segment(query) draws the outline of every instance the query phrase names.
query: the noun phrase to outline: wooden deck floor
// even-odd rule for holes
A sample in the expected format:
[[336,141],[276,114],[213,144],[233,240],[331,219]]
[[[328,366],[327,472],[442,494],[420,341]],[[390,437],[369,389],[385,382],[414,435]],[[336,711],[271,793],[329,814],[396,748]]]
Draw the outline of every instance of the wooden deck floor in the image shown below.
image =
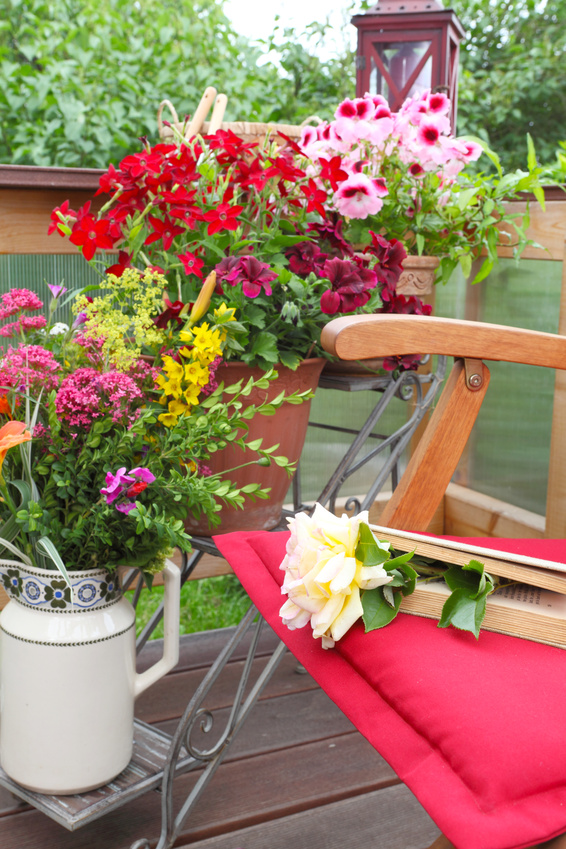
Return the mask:
[[[240,733],[232,749],[205,792],[176,846],[194,849],[340,849],[424,849],[440,832],[412,795],[397,779],[395,774],[307,674],[302,673],[291,653],[287,653]],[[73,833],[0,788],[0,849],[128,849],[135,840],[146,837],[154,846],[160,831],[160,795],[155,790]],[[226,631],[215,631],[182,638],[181,659],[175,670],[141,697],[136,708],[138,717],[171,732],[187,701],[226,639]],[[228,666],[222,679],[215,686],[206,705],[226,716],[236,675],[243,664],[241,651]],[[140,665],[149,666],[160,650],[160,642],[147,644]],[[180,800],[195,780],[195,773],[179,778],[177,793]],[[270,631],[262,639],[262,654],[267,657],[277,640]],[[64,746],[64,719],[61,725],[61,742]]]

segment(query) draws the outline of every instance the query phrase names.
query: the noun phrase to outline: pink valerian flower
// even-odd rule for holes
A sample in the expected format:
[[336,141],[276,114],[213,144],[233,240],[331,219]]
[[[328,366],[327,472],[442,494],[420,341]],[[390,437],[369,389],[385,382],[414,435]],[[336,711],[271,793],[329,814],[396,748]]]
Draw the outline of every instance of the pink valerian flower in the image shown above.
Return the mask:
[[0,328],[0,336],[7,337],[19,336],[20,334],[30,330],[38,330],[46,327],[47,321],[44,315],[36,316],[27,316],[23,315],[15,322],[9,323]]
[[24,392],[28,391],[36,393],[43,389],[44,393],[48,393],[59,385],[61,367],[51,352],[41,346],[33,345],[21,345],[16,348],[9,347],[7,351],[0,359],[0,387],[9,388]]
[[77,370],[63,379],[55,399],[55,408],[60,419],[68,424],[71,429],[78,429],[88,432],[94,421],[110,414],[114,423],[124,425],[132,424],[137,417],[138,411],[145,399],[145,394],[131,377],[123,373],[115,371],[100,373],[93,368],[85,367]]
[[[223,362],[223,358],[221,356],[217,356],[209,365],[209,381],[205,386],[201,388],[201,397],[205,397],[209,395],[217,389],[219,384],[216,375],[219,365]],[[208,474],[212,474],[210,471]]]
[[333,315],[339,312],[344,313],[351,312],[367,303],[370,297],[370,292],[377,284],[377,275],[372,270],[361,267],[347,260],[335,258],[325,262],[323,272],[325,277],[329,279],[332,287],[321,295],[321,309],[325,314]]
[[43,302],[39,299],[37,295],[30,290],[23,288],[19,289],[12,289],[0,297],[0,320],[17,314],[23,311],[35,311],[43,308]]
[[109,471],[106,475],[106,486],[99,491],[106,497],[106,502],[109,506],[120,499],[119,503],[115,504],[116,509],[123,513],[129,513],[136,507],[135,498],[145,490],[147,486],[155,481],[155,477],[151,471],[144,467],[137,467],[126,473],[126,467],[122,467],[114,474]]
[[359,219],[364,219],[371,215],[375,215],[383,205],[382,197],[387,194],[387,189],[384,190],[383,182],[379,184],[364,174],[350,176],[346,181],[342,182],[334,196],[334,202],[338,211],[345,217]]

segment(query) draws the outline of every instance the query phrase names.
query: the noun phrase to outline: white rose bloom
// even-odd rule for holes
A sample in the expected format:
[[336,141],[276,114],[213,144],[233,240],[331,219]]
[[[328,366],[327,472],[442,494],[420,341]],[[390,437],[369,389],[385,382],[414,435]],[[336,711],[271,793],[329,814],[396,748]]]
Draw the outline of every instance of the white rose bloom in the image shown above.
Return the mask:
[[[291,535],[287,544],[286,555],[280,567],[286,572],[281,590],[288,597],[279,614],[290,629],[301,628],[310,622],[314,637],[321,638],[323,648],[331,648],[363,614],[360,590],[372,589],[393,580],[381,565],[365,567],[355,556],[361,522],[368,523],[367,510],[351,518],[345,514],[338,518],[317,503],[312,516],[301,512],[289,520]],[[384,551],[389,549],[389,543],[377,543]]]

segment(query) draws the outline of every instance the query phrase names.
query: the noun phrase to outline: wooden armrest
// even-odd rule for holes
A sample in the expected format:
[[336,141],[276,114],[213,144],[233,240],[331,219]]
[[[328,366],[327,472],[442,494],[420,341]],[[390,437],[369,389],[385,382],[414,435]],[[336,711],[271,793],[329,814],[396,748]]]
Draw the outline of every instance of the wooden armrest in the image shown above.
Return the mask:
[[397,355],[420,354],[436,354],[483,360],[498,360],[566,369],[566,337],[553,334],[500,325],[428,316],[415,316],[386,314],[380,315],[342,317],[329,322],[322,331],[321,341],[325,350],[344,360],[359,360]]

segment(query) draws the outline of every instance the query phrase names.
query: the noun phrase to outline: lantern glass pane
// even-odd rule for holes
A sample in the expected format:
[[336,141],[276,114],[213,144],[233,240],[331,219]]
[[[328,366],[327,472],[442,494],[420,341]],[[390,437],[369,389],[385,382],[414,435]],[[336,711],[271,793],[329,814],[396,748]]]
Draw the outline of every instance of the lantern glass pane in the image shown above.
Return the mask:
[[383,65],[385,74],[372,56],[370,78],[370,92],[383,95],[392,105],[392,100],[396,100],[392,93],[392,86],[399,92],[403,93],[403,100],[408,96],[419,94],[431,88],[432,72],[432,60],[430,56],[415,78],[414,76],[416,69],[424,55],[431,47],[431,41],[401,43],[373,43],[374,50]]

